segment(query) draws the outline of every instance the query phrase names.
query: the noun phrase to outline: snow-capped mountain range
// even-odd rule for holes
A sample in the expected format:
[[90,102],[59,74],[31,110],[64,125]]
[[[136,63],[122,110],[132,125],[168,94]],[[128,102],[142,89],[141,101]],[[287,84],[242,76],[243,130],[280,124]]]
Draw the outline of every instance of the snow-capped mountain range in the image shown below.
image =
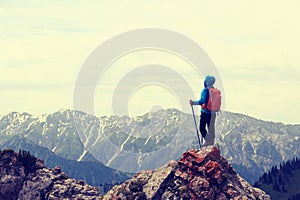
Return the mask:
[[[0,146],[6,143],[15,135],[25,137],[40,146],[47,148],[57,155],[67,159],[82,161],[92,161],[97,160],[110,167],[128,172],[135,172],[145,169],[153,169],[161,166],[171,159],[178,159],[183,152],[191,148],[198,148],[196,133],[192,116],[174,109],[168,109],[149,113],[133,118],[126,116],[103,116],[99,118],[79,111],[67,110],[61,110],[51,114],[36,116],[26,113],[13,112],[0,117]],[[300,125],[288,125],[260,120],[245,115],[227,112],[217,115],[216,130],[216,141],[221,147],[221,154],[233,164],[238,173],[252,184],[266,170],[272,166],[286,160],[300,155]]]

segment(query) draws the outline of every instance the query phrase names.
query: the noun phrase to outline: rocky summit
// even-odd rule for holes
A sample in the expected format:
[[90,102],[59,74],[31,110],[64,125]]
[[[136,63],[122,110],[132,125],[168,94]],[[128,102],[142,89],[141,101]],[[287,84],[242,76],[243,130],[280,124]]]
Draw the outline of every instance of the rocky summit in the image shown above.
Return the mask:
[[0,199],[9,200],[25,200],[32,199],[37,200],[48,199],[52,200],[65,199],[70,199],[95,200],[99,199],[116,200],[120,200],[168,199],[195,199],[224,200],[229,199],[244,200],[251,199],[268,200],[271,198],[266,193],[259,189],[253,187],[236,173],[227,160],[220,155],[220,151],[215,147],[206,147],[201,150],[191,150],[184,153],[178,161],[173,160],[161,167],[155,170],[148,170],[139,172],[131,179],[119,185],[113,187],[106,195],[102,196],[98,192],[97,188],[90,186],[83,181],[69,178],[59,167],[50,169],[45,167],[43,161],[36,158],[26,151],[20,151],[17,153],[11,150],[6,150],[0,151]]
[[58,167],[51,169],[46,168],[43,162],[35,157],[24,151],[17,153],[11,150],[4,150],[0,152],[0,200],[34,200],[49,199],[53,200],[64,199],[86,199],[90,200],[103,199],[96,188],[88,185],[80,180],[71,179]]
[[184,153],[181,157],[179,161],[171,161],[162,167],[155,170],[148,170],[137,173],[133,178],[123,183],[112,188],[104,197],[104,199],[122,200],[129,199],[201,199],[207,199],[212,200],[216,199],[220,200],[233,199],[242,200],[253,199],[266,200],[270,199],[269,195],[257,188],[253,187],[237,174],[227,160],[220,155],[220,151],[215,147],[206,147],[199,151],[193,149]]

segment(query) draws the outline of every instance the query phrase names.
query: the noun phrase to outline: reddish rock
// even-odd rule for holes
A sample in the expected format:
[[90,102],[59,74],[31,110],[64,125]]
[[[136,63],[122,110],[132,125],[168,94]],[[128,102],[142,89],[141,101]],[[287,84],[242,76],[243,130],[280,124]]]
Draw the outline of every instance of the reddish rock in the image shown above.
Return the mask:
[[[269,200],[270,198],[266,193],[259,189],[253,187],[239,176],[225,158],[220,155],[220,151],[215,147],[210,148],[206,147],[200,151],[193,149],[184,153],[178,162],[172,161],[160,168],[151,172],[152,173],[140,172],[131,179],[120,185],[115,187],[106,194],[103,198],[109,200],[118,197],[121,199],[202,199],[216,199],[220,200],[235,199],[242,199],[253,200],[251,199]],[[143,181],[139,183],[141,185],[135,185],[135,189],[131,189],[128,187],[123,187],[133,183],[137,184],[141,176]]]

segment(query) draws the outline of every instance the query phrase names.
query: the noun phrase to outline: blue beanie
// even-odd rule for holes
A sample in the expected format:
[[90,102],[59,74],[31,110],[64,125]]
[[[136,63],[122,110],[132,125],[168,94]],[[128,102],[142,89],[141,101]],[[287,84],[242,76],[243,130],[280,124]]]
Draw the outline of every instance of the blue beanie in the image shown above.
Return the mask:
[[215,77],[213,76],[208,75],[208,77],[207,75],[204,82],[207,87],[212,87],[215,82]]

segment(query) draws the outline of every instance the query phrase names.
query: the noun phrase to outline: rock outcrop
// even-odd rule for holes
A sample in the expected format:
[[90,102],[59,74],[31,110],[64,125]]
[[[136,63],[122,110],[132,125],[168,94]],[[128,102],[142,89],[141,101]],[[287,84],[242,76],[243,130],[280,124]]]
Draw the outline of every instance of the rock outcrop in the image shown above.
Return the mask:
[[80,180],[71,179],[58,167],[51,169],[46,168],[43,162],[26,152],[25,151],[17,153],[11,150],[4,150],[0,152],[0,199],[11,200],[27,200],[32,199],[36,200],[43,199],[49,199],[53,200],[64,199],[103,199],[99,193],[97,188],[88,185]]
[[266,193],[259,189],[253,187],[236,173],[226,159],[221,156],[219,150],[215,147],[206,147],[199,151],[195,150],[191,150],[183,154],[179,161],[170,161],[165,165],[155,170],[148,170],[137,173],[133,178],[119,185],[113,187],[104,197],[99,194],[97,188],[88,185],[80,180],[70,179],[58,166],[52,169],[46,168],[43,162],[33,156],[28,152],[24,151],[17,153],[11,150],[0,151],[0,199],[11,200],[24,200],[33,199],[37,200],[48,199],[52,200],[65,199],[91,199],[95,200],[100,199],[115,200],[132,199],[136,200],[153,199],[195,199],[224,200],[229,199],[244,200],[249,199],[268,200],[271,198]]
[[155,170],[148,170],[137,173],[133,178],[120,185],[113,187],[104,197],[104,199],[111,199],[115,200],[119,199],[123,200],[128,199],[201,199],[205,199],[212,200],[216,199],[221,200],[231,199],[242,200],[251,199],[268,200],[271,198],[266,193],[259,189],[253,187],[236,173],[226,159],[221,156],[219,150],[215,147],[208,148],[208,147],[199,151],[195,150],[191,150],[183,154],[179,161],[171,161],[162,167]]

